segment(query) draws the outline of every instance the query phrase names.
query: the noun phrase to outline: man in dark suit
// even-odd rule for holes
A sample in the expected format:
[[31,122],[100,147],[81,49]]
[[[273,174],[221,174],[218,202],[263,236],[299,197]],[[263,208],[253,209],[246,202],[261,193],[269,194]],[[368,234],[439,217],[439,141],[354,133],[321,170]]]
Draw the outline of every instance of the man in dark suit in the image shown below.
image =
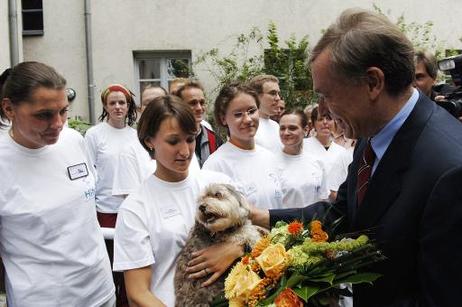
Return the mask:
[[[344,130],[347,138],[359,138],[346,182],[340,187],[334,209],[329,211],[328,216],[331,220],[343,214],[346,222],[344,231],[360,231],[369,230],[388,260],[372,266],[371,270],[384,274],[373,286],[354,287],[354,306],[460,306],[459,279],[462,275],[462,265],[460,261],[462,253],[462,124],[412,86],[414,76],[413,47],[407,38],[385,17],[371,12],[359,10],[347,10],[326,31],[314,49],[310,60],[315,91],[324,98],[325,105]],[[318,203],[302,209],[273,210],[267,211],[255,209],[252,217],[253,223],[265,226],[273,225],[277,220],[310,219],[315,215],[322,216],[326,211],[326,203]]]

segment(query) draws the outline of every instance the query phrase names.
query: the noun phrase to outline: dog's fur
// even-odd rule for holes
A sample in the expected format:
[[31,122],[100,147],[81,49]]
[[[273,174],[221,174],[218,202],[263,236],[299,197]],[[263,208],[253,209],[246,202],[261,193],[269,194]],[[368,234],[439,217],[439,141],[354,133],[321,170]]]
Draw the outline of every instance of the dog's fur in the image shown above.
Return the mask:
[[262,235],[262,231],[259,227],[253,226],[248,218],[249,212],[249,205],[243,196],[230,185],[222,184],[210,184],[203,192],[199,198],[195,224],[189,235],[189,237],[177,260],[177,264],[175,276],[175,286],[176,302],[175,306],[209,306],[213,299],[223,291],[226,272],[215,282],[211,285],[207,287],[201,287],[201,284],[208,279],[210,275],[205,276],[199,279],[189,279],[186,272],[187,264],[191,259],[191,253],[221,242],[234,242],[237,244],[242,245],[246,243],[253,246]]

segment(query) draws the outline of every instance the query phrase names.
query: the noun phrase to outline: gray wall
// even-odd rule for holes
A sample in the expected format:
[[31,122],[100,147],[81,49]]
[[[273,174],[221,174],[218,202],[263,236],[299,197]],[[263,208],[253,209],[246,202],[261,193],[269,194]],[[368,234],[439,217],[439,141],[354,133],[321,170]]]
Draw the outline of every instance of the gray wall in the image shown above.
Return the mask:
[[[0,3],[0,66],[0,73],[11,66],[10,48],[9,27],[9,21],[8,17],[9,13],[9,9],[8,0],[1,0]],[[19,61],[23,61],[22,42],[22,38],[21,34],[22,28],[22,21],[20,11],[21,1],[17,0],[17,7],[18,13],[17,18],[17,30],[19,35],[18,37]]]
[[10,51],[8,41],[9,43],[9,35],[8,31],[9,27],[8,22],[8,1],[0,1],[0,40],[1,44],[0,55],[0,71],[3,72],[3,70],[10,66]]
[[[320,36],[321,30],[326,28],[343,9],[350,7],[360,7],[372,9],[372,3],[376,3],[389,16],[395,19],[404,12],[407,23],[414,21],[422,24],[430,20],[434,22],[434,32],[447,47],[462,48],[458,39],[462,36],[462,28],[458,25],[462,14],[462,5],[456,0],[398,0],[378,1],[356,0],[285,0],[223,0],[219,1],[203,0],[186,1],[172,0],[97,0],[92,2],[93,55],[95,80],[96,114],[101,112],[101,104],[98,98],[101,91],[107,84],[115,82],[135,87],[135,72],[133,58],[133,50],[191,50],[193,60],[200,53],[215,47],[225,50],[230,48],[234,43],[234,37],[241,33],[247,33],[254,26],[266,31],[269,21],[275,21],[283,42],[293,33],[298,38],[308,34],[312,46]],[[69,86],[77,90],[77,98],[71,114],[88,118],[84,27],[83,0],[45,0],[44,5],[44,35],[40,37],[24,37],[24,59],[43,61],[53,66],[67,78]],[[210,90],[214,85],[213,80],[205,70],[196,70],[197,76]],[[0,43],[5,41],[4,21],[5,16],[4,1],[0,1],[1,20],[0,25]],[[0,64],[5,65],[4,52],[0,57]]]

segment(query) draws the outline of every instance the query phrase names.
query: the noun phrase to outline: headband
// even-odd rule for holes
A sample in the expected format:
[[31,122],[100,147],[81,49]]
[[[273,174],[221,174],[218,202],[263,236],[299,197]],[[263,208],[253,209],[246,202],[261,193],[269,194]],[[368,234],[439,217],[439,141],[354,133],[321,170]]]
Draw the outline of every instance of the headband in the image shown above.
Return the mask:
[[133,96],[135,96],[131,91],[122,85],[120,84],[111,84],[102,92],[101,97],[103,104],[105,103],[108,95],[112,92],[122,92],[126,98],[128,103],[133,101]]

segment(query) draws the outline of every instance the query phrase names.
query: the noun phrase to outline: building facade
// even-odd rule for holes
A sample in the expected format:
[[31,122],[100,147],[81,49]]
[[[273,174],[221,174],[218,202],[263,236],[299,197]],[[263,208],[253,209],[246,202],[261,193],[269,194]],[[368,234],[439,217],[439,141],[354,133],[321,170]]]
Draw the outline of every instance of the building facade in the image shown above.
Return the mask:
[[[404,13],[407,22],[425,23],[432,20],[434,33],[448,48],[459,48],[462,29],[458,24],[462,9],[457,0],[433,0],[431,5],[423,5],[421,0],[404,0],[373,1],[365,0],[334,0],[326,1],[304,0],[223,0],[219,1],[201,0],[97,0],[44,0],[5,0],[0,2],[0,67],[1,71],[11,65],[10,43],[11,39],[9,7],[14,2],[17,6],[18,48],[19,60],[34,60],[46,63],[54,67],[67,78],[68,83],[77,93],[70,115],[95,120],[101,112],[100,92],[110,83],[121,83],[127,85],[139,96],[139,90],[143,84],[151,82],[167,86],[170,79],[174,78],[180,64],[192,64],[199,54],[216,47],[225,52],[233,47],[237,35],[249,32],[254,26],[265,31],[272,20],[276,25],[282,42],[293,34],[298,38],[308,35],[311,46],[315,43],[325,28],[345,9],[351,7],[373,8],[373,3],[377,4],[385,14],[395,19]],[[196,76],[209,90],[215,86],[213,78],[206,69],[195,69]],[[41,33],[23,29],[23,19],[27,20],[27,27],[39,26],[40,9],[30,8],[39,2],[42,6],[43,29]]]

